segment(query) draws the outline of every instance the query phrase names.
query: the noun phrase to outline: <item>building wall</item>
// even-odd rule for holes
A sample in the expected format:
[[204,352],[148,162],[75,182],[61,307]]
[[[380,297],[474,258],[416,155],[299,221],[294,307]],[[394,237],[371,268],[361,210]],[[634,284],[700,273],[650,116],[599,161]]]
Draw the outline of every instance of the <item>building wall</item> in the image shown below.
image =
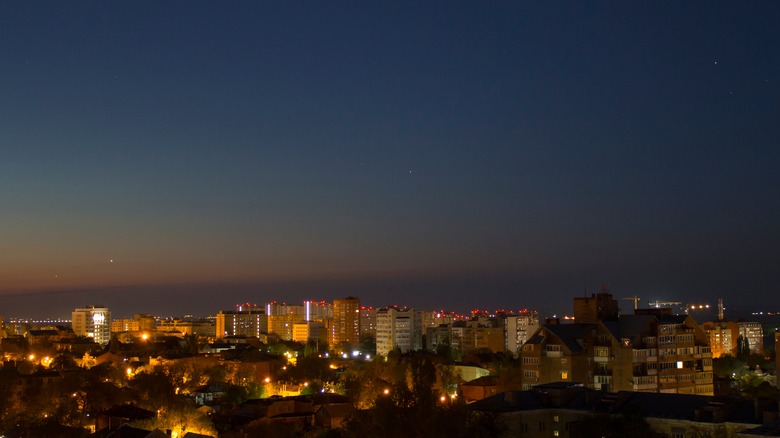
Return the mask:
[[507,316],[504,321],[506,343],[505,346],[506,351],[516,354],[520,354],[522,346],[539,327],[538,315],[534,313],[530,313],[526,315]]
[[293,341],[297,342],[306,343],[310,341],[315,342],[327,342],[327,333],[325,327],[325,323],[320,321],[309,321],[307,322],[301,322],[293,324]]
[[268,333],[273,333],[279,336],[280,339],[288,341],[293,339],[293,326],[297,323],[303,322],[305,318],[305,314],[285,314],[281,315],[272,315],[268,316]]
[[376,332],[377,328],[376,323],[377,313],[378,309],[375,309],[371,307],[365,308],[366,307],[360,309],[360,334],[365,337],[376,338]]
[[575,297],[573,303],[575,321],[582,323],[591,323],[603,320],[614,320],[618,318],[619,312],[619,303],[613,299],[612,295],[604,291],[597,294],[593,294],[589,297]]
[[[634,339],[618,339],[602,323],[592,324],[577,324],[582,334],[580,338],[567,340],[559,338],[555,333],[565,333],[556,329],[556,325],[543,325],[533,338],[522,347],[521,366],[523,377],[523,389],[529,389],[534,385],[558,382],[583,382],[588,388],[615,391],[622,390],[707,395],[713,395],[712,359],[706,335],[688,316],[684,321],[675,320],[665,323],[652,324],[647,327],[648,332]],[[580,346],[574,351],[567,346],[574,343]],[[592,325],[592,330],[586,328]]]
[[775,375],[777,378],[777,386],[780,387],[780,332],[775,332],[775,343],[776,365],[776,371]]
[[221,338],[227,336],[238,336],[257,337],[268,332],[268,319],[263,310],[256,309],[247,311],[220,311],[216,317],[216,337]]
[[78,336],[84,336],[93,338],[97,344],[105,345],[109,343],[111,332],[111,314],[108,308],[94,305],[79,309],[75,309],[72,313],[72,326],[74,333]]
[[337,347],[341,344],[346,344],[350,346],[358,346],[360,335],[360,302],[358,298],[352,297],[348,297],[340,300],[334,300],[333,309],[333,322],[330,333],[330,340],[331,347]]
[[739,321],[737,324],[738,331],[741,336],[748,341],[751,354],[763,354],[763,328],[761,324],[757,322],[743,321]]
[[376,344],[377,354],[386,356],[391,351],[397,347],[404,353],[413,350],[418,350],[422,348],[422,312],[411,310],[401,310],[393,308],[387,308],[376,311]]

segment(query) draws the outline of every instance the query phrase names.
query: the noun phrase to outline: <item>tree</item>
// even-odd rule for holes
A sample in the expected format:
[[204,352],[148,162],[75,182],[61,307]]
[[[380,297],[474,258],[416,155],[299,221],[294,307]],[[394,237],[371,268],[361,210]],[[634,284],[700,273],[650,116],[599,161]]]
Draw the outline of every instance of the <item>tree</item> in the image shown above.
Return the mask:
[[216,436],[216,431],[209,417],[198,411],[193,405],[185,404],[180,404],[163,411],[158,417],[130,422],[131,426],[143,429],[150,430],[157,428],[161,430],[172,430],[172,436],[183,436],[189,432],[207,435]]
[[737,356],[741,358],[745,358],[749,356],[751,352],[749,342],[747,338],[740,334],[737,340]]

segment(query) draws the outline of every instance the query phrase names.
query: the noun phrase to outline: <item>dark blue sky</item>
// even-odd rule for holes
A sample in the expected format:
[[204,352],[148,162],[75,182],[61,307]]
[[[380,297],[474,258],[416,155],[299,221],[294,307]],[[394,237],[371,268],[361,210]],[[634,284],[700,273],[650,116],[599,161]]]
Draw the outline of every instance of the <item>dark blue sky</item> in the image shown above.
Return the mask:
[[[746,307],[779,306],[780,180],[780,9],[778,2],[654,2],[650,3],[412,2],[140,2],[78,3],[0,2],[0,309],[7,315],[67,313],[87,300],[111,304],[116,312],[209,313],[241,301],[328,299],[355,294],[369,304],[455,308],[539,308],[544,313],[569,311],[571,297],[607,283],[617,296],[713,302],[719,297]],[[145,292],[155,299],[138,303]]]

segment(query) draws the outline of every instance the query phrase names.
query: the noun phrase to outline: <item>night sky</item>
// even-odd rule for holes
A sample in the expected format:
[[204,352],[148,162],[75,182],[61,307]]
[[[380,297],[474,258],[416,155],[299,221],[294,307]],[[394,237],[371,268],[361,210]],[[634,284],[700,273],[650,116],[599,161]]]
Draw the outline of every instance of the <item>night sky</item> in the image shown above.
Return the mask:
[[570,311],[572,296],[596,292],[603,283],[618,297],[714,303],[722,296],[731,309],[780,309],[780,2],[362,2],[45,2],[5,1],[0,3],[0,314],[6,316],[69,316],[71,309],[95,302],[109,305],[116,317],[137,312],[212,314],[241,302],[328,300],[354,294],[373,306],[393,304],[464,311],[473,308],[537,308],[543,315]]

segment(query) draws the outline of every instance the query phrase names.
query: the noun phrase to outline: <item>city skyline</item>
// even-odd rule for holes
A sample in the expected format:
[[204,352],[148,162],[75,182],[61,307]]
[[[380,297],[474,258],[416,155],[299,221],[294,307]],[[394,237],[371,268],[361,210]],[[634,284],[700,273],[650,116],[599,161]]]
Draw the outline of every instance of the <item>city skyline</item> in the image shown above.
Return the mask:
[[780,307],[778,260],[780,97],[780,29],[774,25],[780,6],[767,2],[739,5],[658,3],[645,5],[428,4],[236,4],[227,6],[198,2],[186,5],[146,3],[79,6],[51,3],[0,5],[0,96],[0,145],[0,197],[4,211],[0,236],[0,315],[21,314],[13,309],[70,309],[90,303],[133,307],[148,304],[153,312],[187,304],[193,312],[249,299],[334,299],[354,295],[369,303],[451,309],[529,307],[546,314],[569,310],[569,297],[597,292],[603,283],[617,296],[713,303],[721,297],[734,308]]

